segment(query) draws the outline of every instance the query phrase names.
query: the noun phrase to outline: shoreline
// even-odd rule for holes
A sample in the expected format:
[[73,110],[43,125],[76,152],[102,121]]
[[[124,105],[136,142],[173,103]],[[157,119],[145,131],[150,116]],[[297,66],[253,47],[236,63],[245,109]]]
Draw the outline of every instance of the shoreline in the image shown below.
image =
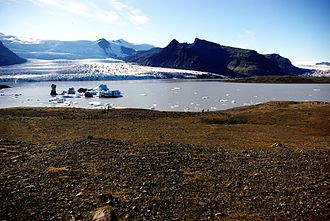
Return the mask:
[[241,78],[235,79],[231,79],[225,80],[225,82],[234,83],[255,83],[276,84],[330,84],[330,78],[328,77],[322,77],[302,76],[259,76],[255,77]]
[[[1,86],[9,87],[7,85],[27,83],[53,82],[75,82],[98,81],[153,81],[151,80],[160,81],[177,81],[217,81],[229,83],[261,83],[284,84],[322,84],[330,84],[330,77],[306,76],[257,76],[241,78],[226,78],[222,76],[209,78],[205,76],[208,74],[200,74],[193,77],[170,77],[170,78],[155,76],[135,76],[133,75],[117,76],[90,78],[71,78],[58,80],[46,79],[48,80],[38,79],[19,79],[4,81],[0,81]],[[211,75],[213,73],[208,73]]]

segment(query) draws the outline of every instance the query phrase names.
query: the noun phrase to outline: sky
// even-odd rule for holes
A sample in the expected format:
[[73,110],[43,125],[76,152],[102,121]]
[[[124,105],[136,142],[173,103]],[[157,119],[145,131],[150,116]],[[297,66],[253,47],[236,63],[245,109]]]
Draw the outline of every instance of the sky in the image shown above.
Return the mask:
[[109,40],[124,39],[133,43],[148,43],[160,47],[164,47],[174,38],[181,42],[193,42],[196,37],[218,43],[222,45],[252,49],[264,54],[269,53],[278,53],[294,62],[303,61],[330,61],[330,0],[96,0],[92,1],[84,0],[0,0],[0,32],[5,34],[28,38],[56,40],[96,40],[100,38],[105,38]]

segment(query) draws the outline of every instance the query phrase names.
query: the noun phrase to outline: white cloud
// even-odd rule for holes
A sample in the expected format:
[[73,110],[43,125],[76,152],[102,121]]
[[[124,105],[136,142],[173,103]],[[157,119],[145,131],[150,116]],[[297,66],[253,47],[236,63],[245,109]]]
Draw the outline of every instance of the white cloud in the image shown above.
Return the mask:
[[137,25],[141,25],[147,23],[149,20],[149,18],[141,12],[141,10],[132,6],[130,6],[121,2],[118,0],[108,0],[111,6],[120,14],[123,19],[127,19],[131,24]]
[[130,11],[129,15],[129,19],[131,23],[138,25],[147,23],[149,20],[149,18],[147,16],[143,15],[139,9],[135,9],[131,11]]
[[109,0],[110,5],[111,4],[113,8],[119,11],[121,11],[126,8],[128,8],[128,7],[127,5],[123,3],[118,1],[119,0]]
[[108,9],[102,5],[102,7],[98,5],[93,2],[88,1],[68,0],[30,0],[35,4],[41,6],[47,6],[52,7],[52,11],[55,8],[60,9],[67,12],[80,15],[82,16],[94,18],[107,23],[113,23],[121,20],[124,24],[127,21],[134,25],[141,25],[146,23],[150,20],[147,16],[142,13],[140,9],[125,4],[119,0],[104,0],[103,4],[104,3],[108,3]]
[[40,6],[51,6],[53,10],[54,8],[55,7],[70,13],[76,14],[87,17],[95,18],[104,22],[111,23],[112,23],[116,22],[119,18],[119,17],[116,12],[109,10],[105,10],[101,8],[97,5],[91,2],[82,2],[84,1],[79,2],[75,0],[30,0],[35,4],[36,4]]
[[110,12],[102,12],[97,15],[98,18],[103,21],[108,23],[112,23],[118,20],[119,20],[120,17],[119,16],[117,13],[112,12],[108,11]]

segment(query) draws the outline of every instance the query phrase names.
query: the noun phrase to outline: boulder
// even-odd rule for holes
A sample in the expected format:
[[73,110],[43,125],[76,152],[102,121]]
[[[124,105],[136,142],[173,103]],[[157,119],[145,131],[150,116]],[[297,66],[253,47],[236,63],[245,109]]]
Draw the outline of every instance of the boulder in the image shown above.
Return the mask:
[[50,95],[55,96],[57,95],[56,89],[56,85],[54,84],[51,85],[51,90]]

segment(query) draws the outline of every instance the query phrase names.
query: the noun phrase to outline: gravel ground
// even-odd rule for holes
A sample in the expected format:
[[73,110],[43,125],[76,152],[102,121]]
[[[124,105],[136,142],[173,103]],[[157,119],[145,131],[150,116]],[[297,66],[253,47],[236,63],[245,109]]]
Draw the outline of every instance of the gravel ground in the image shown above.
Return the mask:
[[171,143],[157,143],[140,145],[124,141],[89,137],[80,141],[64,143],[33,144],[20,141],[0,140],[1,163],[0,220],[92,220],[95,211],[101,208],[111,210],[113,216],[120,220],[230,220],[234,219],[257,220],[330,220],[330,200],[329,196],[330,172],[330,148],[301,150],[293,150],[283,147],[275,147],[271,150],[233,150],[212,146]]

